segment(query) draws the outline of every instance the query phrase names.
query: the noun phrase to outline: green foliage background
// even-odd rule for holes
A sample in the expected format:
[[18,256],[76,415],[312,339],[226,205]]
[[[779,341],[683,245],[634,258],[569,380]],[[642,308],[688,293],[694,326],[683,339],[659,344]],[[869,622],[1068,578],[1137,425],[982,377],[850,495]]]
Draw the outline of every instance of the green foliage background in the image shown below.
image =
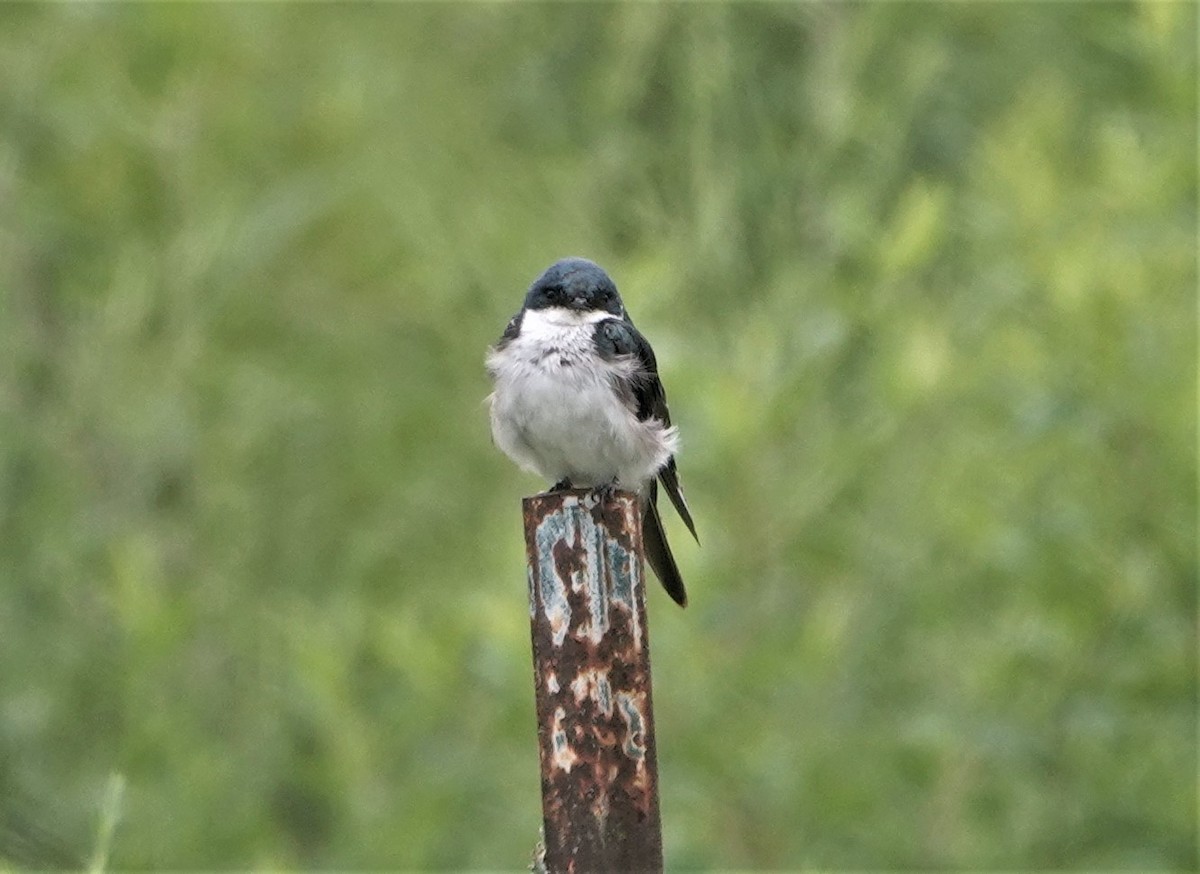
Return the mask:
[[656,587],[650,594],[666,853],[670,868],[1193,868],[1197,865],[1196,486],[1196,5],[1144,4],[409,5],[3,5],[0,24],[0,864],[37,868],[92,863],[118,868],[522,868],[540,821],[519,496],[541,489],[489,445],[482,357],[538,272],[560,255],[584,254],[607,266],[656,349],[686,446],[679,462],[704,543],[699,550],[669,521],[693,604],[679,612]]

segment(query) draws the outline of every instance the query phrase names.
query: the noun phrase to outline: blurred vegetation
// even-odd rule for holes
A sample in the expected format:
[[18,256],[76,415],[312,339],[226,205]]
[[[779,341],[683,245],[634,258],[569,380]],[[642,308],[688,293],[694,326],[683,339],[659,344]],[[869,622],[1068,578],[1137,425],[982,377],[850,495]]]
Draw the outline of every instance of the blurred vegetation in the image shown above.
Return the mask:
[[1132,4],[418,5],[3,5],[0,26],[0,864],[22,868],[522,868],[541,824],[518,497],[540,489],[489,445],[482,356],[540,269],[564,254],[588,255],[608,268],[658,352],[685,448],[679,461],[704,544],[699,550],[672,527],[693,604],[684,612],[651,591],[665,847],[671,868],[995,868],[1194,869],[1197,865],[1196,5],[1150,1]]

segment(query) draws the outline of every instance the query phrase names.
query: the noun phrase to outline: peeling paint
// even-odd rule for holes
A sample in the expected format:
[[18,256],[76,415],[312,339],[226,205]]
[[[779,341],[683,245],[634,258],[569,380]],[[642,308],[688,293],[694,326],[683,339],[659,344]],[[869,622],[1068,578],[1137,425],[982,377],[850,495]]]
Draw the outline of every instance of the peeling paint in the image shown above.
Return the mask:
[[617,698],[619,708],[627,729],[623,746],[624,751],[627,756],[640,760],[645,757],[645,745],[646,735],[645,728],[646,720],[643,714],[641,696],[632,695],[624,693],[618,693]]
[[612,601],[627,612],[631,627],[633,644],[636,650],[640,650],[642,646],[641,612],[637,608],[634,597],[634,591],[643,586],[642,565],[637,554],[624,547],[614,539],[607,544],[607,559],[613,582]]
[[600,711],[606,716],[611,716],[613,707],[611,686],[606,673],[597,676],[595,687],[595,699],[600,708]]
[[551,729],[551,740],[553,748],[553,765],[569,773],[573,766],[579,762],[579,758],[575,753],[568,740],[565,725],[566,714],[563,708],[557,708],[554,714],[553,725]]
[[585,667],[580,670],[571,684],[571,689],[577,706],[582,705],[586,699],[594,702],[604,716],[611,717],[613,710],[611,685],[608,676],[608,670],[602,667],[590,668]]
[[542,610],[550,622],[555,646],[561,646],[570,623],[571,611],[565,588],[571,581],[560,579],[558,574],[555,547],[569,539],[574,540],[573,517],[567,514],[549,516],[536,527],[538,593]]

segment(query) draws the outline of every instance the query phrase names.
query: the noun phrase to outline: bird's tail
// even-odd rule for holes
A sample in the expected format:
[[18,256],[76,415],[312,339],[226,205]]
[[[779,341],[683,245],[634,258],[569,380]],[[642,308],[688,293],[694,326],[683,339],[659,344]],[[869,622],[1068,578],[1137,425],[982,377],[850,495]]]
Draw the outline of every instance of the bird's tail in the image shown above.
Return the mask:
[[687,606],[687,596],[685,586],[667,542],[665,532],[656,504],[657,492],[656,483],[651,482],[649,498],[645,503],[642,520],[644,553],[647,561],[671,598],[682,607]]

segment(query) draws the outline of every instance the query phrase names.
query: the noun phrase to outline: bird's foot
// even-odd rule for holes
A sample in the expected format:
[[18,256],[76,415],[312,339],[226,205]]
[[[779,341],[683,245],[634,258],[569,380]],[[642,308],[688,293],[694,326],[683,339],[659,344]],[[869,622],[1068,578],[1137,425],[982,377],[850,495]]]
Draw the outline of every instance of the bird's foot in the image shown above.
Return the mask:
[[615,476],[613,479],[595,486],[592,491],[602,503],[609,503],[614,497],[619,488],[618,480]]
[[560,492],[569,490],[573,488],[571,481],[565,478],[553,484],[549,491],[552,493]]

